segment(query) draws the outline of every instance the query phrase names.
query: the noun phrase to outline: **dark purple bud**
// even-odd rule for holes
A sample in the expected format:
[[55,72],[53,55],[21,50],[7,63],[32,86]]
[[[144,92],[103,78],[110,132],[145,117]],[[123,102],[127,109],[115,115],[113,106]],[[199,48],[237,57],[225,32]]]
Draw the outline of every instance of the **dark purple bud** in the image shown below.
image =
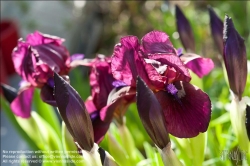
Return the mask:
[[247,105],[246,108],[246,123],[245,121],[246,127],[246,128],[249,141],[250,139],[250,106]]
[[69,131],[77,144],[83,149],[89,151],[91,150],[94,144],[94,140],[92,123],[89,115],[87,111],[84,103],[76,90],[66,81],[60,76],[56,73],[54,73],[55,90],[54,91],[55,99],[58,106],[58,109]]
[[210,19],[210,23],[211,33],[216,46],[217,46],[218,49],[221,55],[223,55],[223,24],[222,20],[218,17],[212,7],[209,6],[208,8]]
[[6,100],[10,103],[16,98],[18,94],[17,95],[17,90],[14,88],[8,85],[4,84],[1,83],[1,87],[3,92],[3,94]]
[[246,84],[247,70],[247,63],[246,48],[244,43],[244,39],[240,36],[234,27],[234,25],[232,19],[226,15],[225,17],[224,24],[223,36],[224,44],[224,49],[223,56],[225,65],[227,72],[230,88],[239,98],[240,101],[244,90]]
[[175,8],[175,12],[176,20],[177,30],[179,34],[182,44],[187,52],[189,50],[193,52],[195,51],[195,42],[193,32],[189,22],[179,7],[176,4]]
[[164,119],[162,118],[164,117],[161,106],[154,94],[147,86],[145,82],[139,77],[137,79],[137,96],[136,94],[137,100],[137,107],[139,115],[143,125],[145,128],[147,132],[153,141],[159,148],[163,149],[170,141],[167,129],[165,125],[166,124]]

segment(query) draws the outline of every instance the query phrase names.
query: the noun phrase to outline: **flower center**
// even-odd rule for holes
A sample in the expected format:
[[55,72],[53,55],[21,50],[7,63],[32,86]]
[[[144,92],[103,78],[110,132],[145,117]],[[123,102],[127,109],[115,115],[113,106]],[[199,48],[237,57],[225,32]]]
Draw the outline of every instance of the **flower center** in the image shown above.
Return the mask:
[[178,91],[178,89],[171,83],[172,84],[168,84],[166,88],[168,92],[172,94],[173,95],[177,95]]
[[178,95],[178,89],[171,83],[172,84],[168,84],[166,88],[166,89],[168,92],[169,93],[175,97],[175,98],[178,102],[178,103],[182,104]]

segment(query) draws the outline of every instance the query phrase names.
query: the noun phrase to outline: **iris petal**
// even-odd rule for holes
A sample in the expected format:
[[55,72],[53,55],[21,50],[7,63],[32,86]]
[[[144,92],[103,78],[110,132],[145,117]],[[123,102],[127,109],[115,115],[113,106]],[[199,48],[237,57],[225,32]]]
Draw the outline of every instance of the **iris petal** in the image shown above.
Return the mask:
[[[172,72],[168,70],[164,73],[165,77],[166,75],[167,83],[171,83],[171,82],[179,80],[189,82],[191,79],[191,77],[188,70],[184,65],[182,61],[181,61],[179,57],[173,54],[155,54],[148,56],[149,59],[154,60],[155,60],[161,63],[161,65],[166,65],[171,68],[168,69],[174,68],[173,69],[172,71],[174,71],[175,75],[174,77],[170,76],[174,73],[170,73]],[[152,76],[150,79],[153,80]]]
[[173,135],[177,137],[184,138],[189,138],[197,136],[200,132],[204,132],[207,130],[211,116],[211,102],[208,95],[201,90],[191,84],[184,82],[175,82],[174,84],[178,91],[177,95],[178,99],[174,96],[169,93],[165,91],[160,91],[155,94],[161,106],[162,106],[168,132]]
[[184,53],[180,58],[184,63],[186,67],[193,71],[193,72],[201,78],[206,75],[214,68],[214,64],[212,60],[209,58],[204,58],[196,54],[190,53]]
[[169,41],[169,37],[166,33],[159,31],[155,31],[157,30],[147,33],[142,39],[142,49],[144,53],[144,54],[148,55],[146,54],[164,53],[172,53],[176,54],[176,51],[173,46],[170,40]]
[[111,68],[113,75],[115,79],[123,81],[126,84],[135,87],[136,85],[136,79],[137,75],[139,75],[144,78],[146,78],[147,77],[145,72],[144,69],[141,58],[140,58],[138,53],[139,49],[139,42],[137,37],[133,36],[126,36],[121,39],[120,43],[115,46],[113,55],[112,56]]
[[25,87],[24,89],[20,90],[20,91],[17,97],[14,99],[10,105],[10,106],[12,110],[15,115],[24,118],[29,118],[31,116],[31,112],[32,100],[34,91],[34,87]]

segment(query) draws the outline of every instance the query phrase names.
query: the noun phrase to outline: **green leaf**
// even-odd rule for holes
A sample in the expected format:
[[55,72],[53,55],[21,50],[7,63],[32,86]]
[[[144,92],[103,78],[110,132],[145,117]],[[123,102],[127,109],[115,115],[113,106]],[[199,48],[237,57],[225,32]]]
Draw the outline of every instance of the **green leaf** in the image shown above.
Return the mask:
[[221,125],[222,124],[230,121],[230,113],[229,112],[225,112],[224,114],[217,118],[211,121],[209,127],[212,128],[210,127],[215,127],[217,125]]
[[32,140],[26,132],[20,125],[16,119],[16,118],[12,111],[11,110],[9,105],[7,101],[2,97],[0,98],[1,102],[1,108],[2,106],[1,110],[3,110],[3,111],[6,115],[10,121],[12,125],[24,140],[29,146],[32,150],[39,150],[39,148],[36,144],[34,140]]
[[[38,129],[39,129],[42,140],[44,145],[44,149],[46,150],[55,151],[53,152],[58,151],[63,152],[63,148],[62,143],[60,139],[55,131],[48,123],[48,122],[43,119],[40,115],[33,111],[31,114],[31,118],[35,121]],[[58,166],[64,166],[65,164],[63,161],[65,157],[64,154],[65,153],[57,153],[56,156],[60,158],[56,159],[54,159],[58,161],[58,163],[53,163],[53,165]],[[59,160],[62,159],[61,161]]]
[[118,131],[119,131],[122,142],[123,149],[125,149],[127,154],[128,154],[129,158],[129,159],[133,164],[134,165],[139,162],[139,161],[144,158],[141,158],[142,156],[135,146],[133,138],[130,132],[125,124],[118,126]]
[[[45,144],[40,131],[38,126],[34,118],[32,116],[29,118],[25,118],[25,119],[20,117],[16,117],[16,119],[21,128],[24,130],[31,139],[32,141],[36,143],[36,147],[37,145],[41,150],[45,150]],[[34,111],[31,112],[31,113],[32,114]]]
[[40,90],[35,89],[33,101],[35,109],[40,116],[50,124],[53,129],[54,127],[54,129],[59,137],[61,137],[61,133],[60,124],[58,117],[56,114],[55,109],[51,106],[46,103],[43,102],[40,97]]
[[[73,138],[69,132],[68,131],[64,122],[62,122],[62,139],[64,151],[68,158],[70,158],[74,163],[75,165],[76,166],[82,166],[86,165],[83,163],[85,163],[83,158],[78,157],[76,158],[76,155],[78,155],[78,153],[71,153],[74,151],[76,152],[78,150],[74,142]],[[75,158],[76,159],[79,160],[76,162],[74,162]]]
[[107,134],[108,144],[109,152],[110,154],[120,166],[126,166],[131,165],[129,161],[129,157],[126,153],[122,146],[118,143],[114,136],[112,135],[113,133],[109,130]]

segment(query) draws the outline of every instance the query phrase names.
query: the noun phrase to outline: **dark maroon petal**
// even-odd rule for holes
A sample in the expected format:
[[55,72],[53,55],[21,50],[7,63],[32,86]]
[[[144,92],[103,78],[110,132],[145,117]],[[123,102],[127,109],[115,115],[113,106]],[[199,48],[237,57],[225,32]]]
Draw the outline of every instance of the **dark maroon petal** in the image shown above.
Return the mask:
[[33,46],[38,45],[45,44],[54,43],[58,45],[60,45],[65,41],[64,39],[59,37],[46,34],[44,34],[38,31],[35,31],[35,32],[28,35],[27,34],[26,41]]
[[[160,63],[162,67],[164,65],[168,66],[167,67],[167,70],[162,74],[160,74],[166,77],[166,83],[171,83],[171,82],[179,80],[189,82],[191,79],[191,77],[188,70],[178,56],[177,56],[173,54],[154,54],[150,56],[148,56],[149,59],[154,60]],[[150,79],[151,80],[153,80],[151,76]]]
[[146,59],[145,57],[144,62],[145,69],[148,75],[149,81],[150,79],[150,84],[147,85],[150,86],[151,89],[163,89],[165,87],[165,83],[167,79],[163,74],[165,73],[167,69],[167,65],[162,64],[156,60],[148,59]]
[[240,36],[234,27],[234,25],[232,19],[230,18],[227,15],[225,16],[223,37],[224,41],[224,54],[223,52],[224,61],[227,72],[230,88],[239,98],[241,101],[242,94],[244,90],[246,84],[247,72],[247,63],[246,48],[244,43],[244,39]]
[[109,120],[111,121],[105,121],[105,122],[100,119],[100,117],[98,117],[93,120],[92,121],[94,133],[94,142],[99,143],[102,141],[105,135],[109,128],[110,124],[112,121],[112,119]]
[[165,91],[160,91],[155,94],[158,100],[162,107],[165,118],[167,129],[168,132],[174,136],[181,138],[189,138],[197,136],[200,132],[204,132],[207,130],[211,116],[211,102],[208,95],[201,90],[191,84],[184,82],[175,82],[174,85],[178,90],[177,96],[178,98]]
[[93,129],[91,120],[89,115],[86,109],[83,101],[79,95],[72,86],[67,83],[64,79],[57,74],[55,72],[54,76],[55,86],[55,92],[54,90],[55,97],[58,107],[60,113],[62,118],[64,121],[69,131],[73,137],[75,141],[79,144],[82,149],[89,151],[92,149],[94,142]]
[[154,94],[147,86],[143,80],[139,77],[138,76],[137,83],[137,92],[136,96],[137,100],[137,107],[139,115],[143,125],[145,128],[147,132],[153,141],[159,148],[163,149],[170,141],[165,121],[163,117],[164,117],[161,106]]
[[3,94],[6,100],[10,103],[16,98],[18,94],[17,95],[17,90],[14,88],[8,85],[4,84],[1,83],[1,87],[3,92]]
[[124,115],[126,111],[129,104],[135,101],[135,89],[128,86],[124,87],[115,88],[110,92],[106,106],[101,109],[100,112],[100,117],[102,121],[108,121],[114,117],[112,116],[114,116],[119,119],[120,118]]
[[152,31],[148,33],[142,38],[142,49],[144,54],[148,54],[163,53],[171,53],[176,54],[176,51],[173,46],[170,40],[169,41],[169,36],[165,33],[161,31]]
[[36,50],[38,59],[42,62],[49,66],[54,72],[62,73],[63,74],[67,74],[69,69],[70,62],[70,58],[69,53],[65,47],[61,45],[62,46],[59,46],[53,43],[48,43],[50,44],[45,44],[33,46],[32,48],[33,48]]
[[53,87],[49,87],[51,86],[45,84],[41,89],[40,96],[43,101],[48,104],[53,106],[57,107],[57,104],[54,97],[53,92]]
[[204,58],[196,54],[190,53],[184,53],[180,58],[185,65],[185,66],[191,70],[201,78],[206,75],[214,68],[214,64],[212,60],[213,59],[208,58]]
[[115,79],[122,81],[126,84],[135,87],[136,85],[136,79],[137,75],[139,75],[144,78],[146,76],[142,62],[141,58],[140,58],[138,53],[139,49],[139,45],[138,38],[134,36],[126,36],[121,39],[119,44],[115,45],[114,52],[112,56],[111,67],[112,72]]
[[223,23],[221,19],[219,18],[215,12],[212,7],[208,7],[210,19],[210,23],[211,33],[216,46],[217,46],[218,50],[222,56],[223,54]]
[[34,87],[25,87],[25,89],[23,89],[19,92],[18,96],[14,99],[10,105],[10,106],[12,110],[15,115],[24,118],[29,118],[31,115],[32,100],[34,91]]
[[246,105],[246,122],[245,123],[248,137],[249,141],[250,139],[250,106]]
[[189,22],[179,7],[176,4],[175,8],[175,12],[177,28],[182,44],[184,47],[186,51],[191,50],[193,53],[195,50],[195,42],[193,32]]
[[93,65],[91,70],[90,77],[91,95],[92,93],[93,100],[97,109],[99,110],[105,106],[106,106],[107,102],[107,99],[110,92],[113,88],[113,86],[112,84],[115,79],[114,80],[112,73],[111,74],[110,64],[107,62],[105,61],[101,62],[100,60],[100,62]]
[[29,44],[26,43],[22,41],[18,41],[18,46],[14,49],[12,53],[12,57],[14,65],[16,71],[24,80],[29,82],[33,85],[36,86],[37,84],[33,76],[34,76],[36,67],[36,59],[33,51],[29,45]]
[[[93,127],[94,135],[94,142],[99,143],[101,142],[104,136],[108,130],[109,128],[110,122],[111,124],[112,118],[113,116],[105,121],[102,121],[100,118],[100,110],[97,110],[94,104],[91,95],[90,98],[89,96],[85,102],[85,103],[87,110],[90,115]],[[112,110],[111,111],[112,113]],[[114,110],[113,111],[114,113]]]

